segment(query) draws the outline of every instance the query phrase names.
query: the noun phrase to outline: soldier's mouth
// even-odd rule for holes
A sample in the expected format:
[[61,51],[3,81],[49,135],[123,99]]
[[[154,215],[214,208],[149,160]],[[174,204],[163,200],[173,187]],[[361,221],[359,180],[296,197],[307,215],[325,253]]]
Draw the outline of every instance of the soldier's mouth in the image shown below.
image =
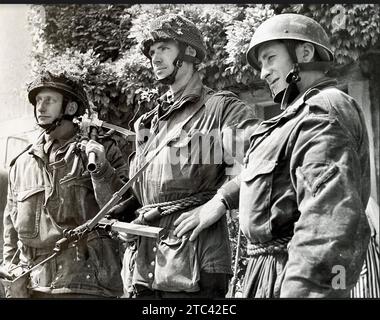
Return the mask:
[[273,86],[279,79],[278,78],[274,80],[269,84],[269,86]]

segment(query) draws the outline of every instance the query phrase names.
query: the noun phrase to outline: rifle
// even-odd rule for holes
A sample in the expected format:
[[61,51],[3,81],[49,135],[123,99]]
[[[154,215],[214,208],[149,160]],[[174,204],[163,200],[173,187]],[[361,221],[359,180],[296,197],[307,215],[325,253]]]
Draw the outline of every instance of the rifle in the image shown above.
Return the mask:
[[[91,127],[101,128],[105,128],[110,129],[109,133],[104,136],[109,135],[115,132],[119,132],[125,136],[127,140],[134,140],[136,134],[132,131],[116,125],[108,123],[99,119],[97,113],[92,113],[91,116],[87,114],[74,119],[73,122],[77,124],[83,132],[87,132],[89,138],[96,140],[98,137],[97,133],[94,135],[97,137],[90,137],[94,134],[90,133]],[[90,152],[88,156],[88,160],[87,169],[90,173],[97,169],[96,162],[96,153]]]
[[90,127],[94,127],[112,129],[110,130],[116,131],[126,136],[127,140],[134,140],[135,132],[113,124],[111,124],[99,119],[96,113],[94,113],[89,116],[86,114],[75,119],[74,118],[74,123],[77,123],[81,128],[82,129],[87,129]]
[[[115,224],[116,220],[111,223],[104,219],[107,213],[121,200],[123,195],[127,192],[141,175],[146,168],[167,144],[168,143],[162,143],[162,145],[154,151],[153,155],[141,166],[134,176],[129,179],[129,181],[120,188],[94,217],[85,223],[72,230],[64,230],[64,237],[55,244],[61,247],[67,247],[68,244],[74,241],[78,241],[100,224],[105,228],[119,227],[125,227],[129,234],[141,235],[141,228],[138,224],[122,222]],[[155,237],[158,236],[162,228],[154,229],[150,229],[155,227],[144,226],[145,230],[147,227],[151,231],[147,233]]]
[[[144,163],[130,180],[120,188],[94,217],[83,224],[72,230],[64,230],[64,237],[56,242],[52,254],[10,282],[16,284],[24,277],[41,265],[49,261],[58,255],[64,250],[67,249],[70,243],[77,241],[81,239],[97,227],[103,228],[107,231],[113,230],[119,232],[124,232],[135,235],[156,238],[160,237],[163,230],[163,228],[149,226],[140,224],[138,218],[136,223],[121,222],[115,219],[109,219],[105,218],[106,214],[122,199],[122,197],[142,174],[146,168],[154,159],[159,153],[172,139],[170,136],[169,139],[165,140],[153,153],[149,159]],[[157,209],[153,209],[152,212],[144,213],[144,221],[151,221],[157,218],[160,213]],[[181,131],[181,128],[176,129]]]
[[[73,119],[73,123],[77,124],[80,129],[80,134],[78,134],[74,142],[71,143],[65,155],[65,157],[58,161],[49,164],[50,167],[57,168],[67,165],[72,157],[74,156],[73,166],[71,172],[61,180],[66,180],[75,177],[79,162],[79,153],[85,150],[86,143],[91,139],[96,141],[104,139],[112,135],[116,131],[126,135],[127,139],[134,139],[135,133],[131,131],[121,127],[107,123],[98,119],[97,115],[93,114],[91,118],[85,115]],[[96,159],[96,155],[94,152],[90,152],[87,160],[87,170],[90,172],[94,172],[97,168]],[[99,134],[97,129],[101,127],[110,128],[108,132],[104,134]]]
[[[29,296],[28,290],[26,284],[27,279],[26,276],[41,266],[57,256],[68,247],[74,238],[70,238],[64,237],[55,243],[55,246],[52,254],[17,277],[13,279],[10,279],[8,273],[4,273],[0,272],[0,282],[3,284],[7,298],[28,298]],[[100,220],[97,227],[102,228],[107,231],[123,232],[135,235],[156,238],[160,237],[163,228],[149,226],[132,223],[121,222],[115,219],[107,219],[105,218]],[[77,242],[86,233],[82,233],[81,237],[77,237]]]

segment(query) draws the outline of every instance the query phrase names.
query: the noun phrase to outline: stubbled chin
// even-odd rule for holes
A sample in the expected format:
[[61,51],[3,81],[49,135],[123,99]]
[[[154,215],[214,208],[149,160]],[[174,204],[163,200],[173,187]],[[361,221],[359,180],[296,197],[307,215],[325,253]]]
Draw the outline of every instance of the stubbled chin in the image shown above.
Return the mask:
[[276,88],[270,89],[272,96],[273,97],[274,97],[285,89],[286,88],[279,89],[279,88],[278,86],[274,87]]
[[164,77],[166,73],[165,74],[165,69],[163,69],[155,72],[157,77]]
[[272,97],[275,97],[278,92],[274,90],[270,89]]

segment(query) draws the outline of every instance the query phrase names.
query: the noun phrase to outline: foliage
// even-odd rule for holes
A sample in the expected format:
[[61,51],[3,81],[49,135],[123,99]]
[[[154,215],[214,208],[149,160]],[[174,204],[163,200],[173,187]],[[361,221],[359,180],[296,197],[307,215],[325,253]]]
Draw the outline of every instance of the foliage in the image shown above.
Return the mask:
[[57,48],[63,48],[70,47],[75,48],[81,52],[85,52],[91,48],[99,57],[101,62],[105,61],[109,59],[115,60],[131,43],[127,36],[130,25],[130,16],[124,14],[124,10],[131,5],[116,5],[76,4],[71,6],[65,5],[49,5],[45,6],[46,16],[46,26],[45,31],[47,36],[46,39],[48,43],[52,44]]
[[347,64],[358,60],[360,56],[373,46],[379,45],[380,29],[380,6],[377,4],[315,4],[311,5],[301,4],[295,5],[274,5],[274,10],[278,13],[290,12],[304,14],[312,18],[321,23],[331,38],[331,44],[338,64]]
[[247,63],[245,53],[248,49],[250,41],[252,35],[260,24],[273,15],[273,11],[270,5],[257,5],[253,6],[248,6],[240,17],[242,18],[234,21],[230,25],[226,26],[227,44],[225,45],[225,49],[228,54],[226,61],[227,66],[226,73],[236,78],[236,82],[247,86],[251,84],[253,80],[257,80],[257,73]]
[[[341,5],[320,4],[314,5],[299,4],[293,5],[263,5],[257,4],[247,5],[225,4],[144,4],[126,5],[77,4],[73,5],[59,5],[31,6],[30,23],[34,41],[33,52],[34,64],[32,69],[33,74],[43,67],[50,68],[54,59],[57,67],[65,68],[67,72],[73,72],[80,78],[85,81],[91,100],[102,116],[113,120],[118,124],[131,128],[131,120],[139,114],[153,107],[154,97],[166,89],[155,82],[149,63],[139,50],[139,44],[147,32],[150,21],[161,14],[172,12],[184,14],[196,24],[203,34],[208,54],[205,61],[198,66],[205,84],[216,89],[229,88],[239,91],[254,85],[259,80],[254,70],[247,65],[245,55],[252,34],[260,23],[274,14],[285,12],[295,12],[305,14],[321,22],[331,36],[333,49],[335,49],[338,63],[349,63],[355,60],[370,47],[378,43],[380,30],[379,13],[379,6],[370,4],[364,5],[347,4]],[[151,97],[147,101],[144,97]]]

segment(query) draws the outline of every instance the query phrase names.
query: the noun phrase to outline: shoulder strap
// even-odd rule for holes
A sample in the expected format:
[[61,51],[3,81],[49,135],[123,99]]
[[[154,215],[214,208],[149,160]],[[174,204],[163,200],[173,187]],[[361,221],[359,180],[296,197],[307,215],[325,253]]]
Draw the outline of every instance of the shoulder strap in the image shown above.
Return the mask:
[[223,90],[221,91],[216,92],[212,95],[215,96],[225,96],[234,97],[238,98],[237,94],[234,93],[230,91],[226,90]]
[[205,100],[205,105],[208,105],[208,103],[214,103],[220,101],[225,101],[224,104],[229,100],[225,100],[225,99],[236,98],[234,99],[239,99],[239,97],[234,93],[230,91],[224,90],[221,91],[213,92],[207,92],[206,95],[208,95],[206,99]]
[[30,149],[33,144],[29,144],[27,147],[14,158],[12,159],[10,163],[10,167],[13,166],[17,159],[24,153]]

